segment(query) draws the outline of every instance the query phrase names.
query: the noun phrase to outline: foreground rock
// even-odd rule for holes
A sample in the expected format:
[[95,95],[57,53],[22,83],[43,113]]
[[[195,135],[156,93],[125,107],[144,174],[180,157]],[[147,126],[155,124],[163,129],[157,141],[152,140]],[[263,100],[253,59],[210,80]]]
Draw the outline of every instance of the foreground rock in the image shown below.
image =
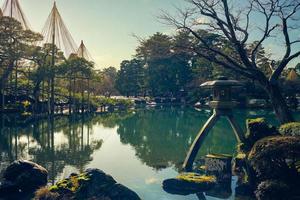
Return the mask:
[[106,174],[102,171],[97,169],[87,169],[84,173],[80,174],[72,174],[69,178],[62,180],[58,182],[53,186],[47,189],[44,188],[38,191],[37,191],[35,199],[37,200],[48,199],[54,200],[67,199],[78,199],[82,200],[86,199],[99,200],[140,200],[139,196],[134,192],[126,187],[122,185],[117,183],[111,176]]
[[28,161],[22,160],[18,160],[9,165],[6,170],[5,170],[1,179],[0,190],[0,198],[4,198],[11,195],[16,196],[25,194],[29,194],[33,192],[39,188],[47,184],[47,179],[48,173],[46,169],[39,165],[35,163]]
[[169,179],[163,181],[163,189],[167,192],[173,194],[188,195],[206,191],[210,189],[215,186],[216,182],[216,177],[212,176],[208,176],[202,175],[195,173],[183,173],[181,174],[175,178]]

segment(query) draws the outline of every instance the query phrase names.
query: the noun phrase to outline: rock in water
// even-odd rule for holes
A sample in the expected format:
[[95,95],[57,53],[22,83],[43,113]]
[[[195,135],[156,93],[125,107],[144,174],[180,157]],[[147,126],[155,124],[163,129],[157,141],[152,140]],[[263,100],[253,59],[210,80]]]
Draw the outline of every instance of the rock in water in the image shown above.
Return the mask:
[[[101,200],[105,199],[110,200],[140,200],[137,194],[128,188],[122,185],[117,183],[111,176],[98,169],[87,169],[84,173],[77,175],[78,174],[73,174],[68,178],[58,182],[50,188],[50,192],[58,194],[58,199],[86,199]],[[35,199],[43,199],[42,197]]]
[[9,165],[5,171],[4,171],[0,186],[0,197],[2,196],[6,196],[11,194],[22,193],[26,194],[31,193],[43,186],[47,185],[47,179],[48,173],[46,169],[39,165],[35,163],[29,161],[23,160],[18,160]]
[[209,175],[213,175],[217,177],[219,183],[220,182],[231,182],[232,174],[232,167],[231,163],[232,161],[232,157],[231,155],[221,154],[208,154],[210,155],[206,155],[205,160],[206,171]]
[[163,189],[167,192],[172,194],[176,194],[185,195],[193,194],[209,190],[210,189],[216,184],[216,178],[213,176],[208,176],[202,175],[195,173],[182,173],[175,178],[169,179],[163,181]]

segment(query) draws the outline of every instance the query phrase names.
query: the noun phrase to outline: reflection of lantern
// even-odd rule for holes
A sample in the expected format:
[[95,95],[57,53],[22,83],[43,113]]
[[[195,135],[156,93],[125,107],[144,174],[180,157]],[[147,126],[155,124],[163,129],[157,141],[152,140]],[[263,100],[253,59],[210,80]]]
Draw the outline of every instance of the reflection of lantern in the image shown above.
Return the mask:
[[233,118],[232,109],[236,104],[232,99],[232,87],[239,86],[243,85],[238,81],[234,80],[229,80],[223,77],[216,80],[207,82],[202,84],[201,87],[208,88],[212,89],[213,94],[213,98],[210,103],[210,107],[214,109],[214,113],[208,120],[200,131],[193,143],[182,167],[187,171],[191,171],[192,169],[193,163],[200,148],[205,138],[213,127],[219,118],[223,115],[228,120],[235,134],[236,138],[240,143],[244,138],[242,130]]

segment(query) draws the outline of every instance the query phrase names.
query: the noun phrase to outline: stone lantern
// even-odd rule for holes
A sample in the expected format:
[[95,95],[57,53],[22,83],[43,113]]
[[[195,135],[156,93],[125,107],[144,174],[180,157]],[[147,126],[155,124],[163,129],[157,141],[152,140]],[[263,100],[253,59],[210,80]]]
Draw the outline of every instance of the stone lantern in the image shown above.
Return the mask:
[[238,124],[235,120],[233,116],[232,110],[238,103],[232,100],[232,87],[239,87],[243,85],[241,82],[234,80],[229,80],[225,77],[222,77],[217,80],[206,82],[201,85],[201,87],[206,88],[212,89],[212,93],[213,97],[212,101],[210,101],[209,105],[213,110],[213,114],[208,120],[198,134],[193,143],[188,153],[182,168],[186,171],[192,171],[193,164],[197,154],[199,150],[210,130],[211,130],[218,120],[222,116],[226,118],[230,124],[235,134],[236,138],[239,143],[244,140],[244,136],[242,130]]

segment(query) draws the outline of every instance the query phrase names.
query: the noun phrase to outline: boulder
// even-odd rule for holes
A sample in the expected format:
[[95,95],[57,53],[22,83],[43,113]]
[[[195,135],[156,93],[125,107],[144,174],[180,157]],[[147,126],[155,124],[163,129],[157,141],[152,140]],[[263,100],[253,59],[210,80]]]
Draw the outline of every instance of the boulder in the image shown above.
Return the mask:
[[29,161],[23,160],[18,160],[9,165],[5,171],[4,171],[0,186],[0,196],[7,195],[7,191],[8,192],[29,193],[34,191],[47,184],[47,179],[48,173],[46,169],[39,165],[35,163]]
[[169,179],[163,181],[163,189],[167,192],[172,194],[176,194],[185,195],[193,194],[209,190],[216,185],[216,177],[212,176],[208,176],[202,175],[195,173],[182,173],[175,178]]
[[264,181],[259,184],[257,190],[255,191],[255,195],[258,200],[281,200],[292,199],[291,192],[288,185],[282,182],[273,180],[266,180],[268,181]]
[[231,182],[232,176],[232,167],[231,163],[232,161],[232,157],[231,155],[223,154],[208,154],[207,156],[206,154],[205,161],[206,171],[208,175],[213,175],[217,177],[218,182]]
[[250,165],[253,170],[254,176],[258,179],[258,183],[259,182],[272,179],[279,180],[283,181],[287,183],[299,183],[300,177],[299,171],[297,169],[297,164],[300,159],[300,137],[288,136],[276,136],[274,137],[268,137],[258,141],[254,146],[249,154],[249,157],[248,157]]
[[98,169],[87,169],[84,173],[80,174],[71,174],[69,178],[59,181],[53,186],[48,189],[48,192],[44,193],[44,195],[42,191],[38,191],[39,195],[35,197],[36,200],[40,200],[45,199],[46,195],[57,196],[54,200],[65,199],[82,199],[105,200],[121,200],[125,199],[136,200],[140,200],[137,194],[128,188],[122,185],[117,183],[111,176]]
[[247,119],[246,123],[247,129],[247,131],[245,137],[244,145],[241,150],[247,152],[251,149],[256,142],[261,139],[266,137],[279,135],[278,131],[277,131],[276,127],[269,125],[264,118],[258,118],[256,119]]

